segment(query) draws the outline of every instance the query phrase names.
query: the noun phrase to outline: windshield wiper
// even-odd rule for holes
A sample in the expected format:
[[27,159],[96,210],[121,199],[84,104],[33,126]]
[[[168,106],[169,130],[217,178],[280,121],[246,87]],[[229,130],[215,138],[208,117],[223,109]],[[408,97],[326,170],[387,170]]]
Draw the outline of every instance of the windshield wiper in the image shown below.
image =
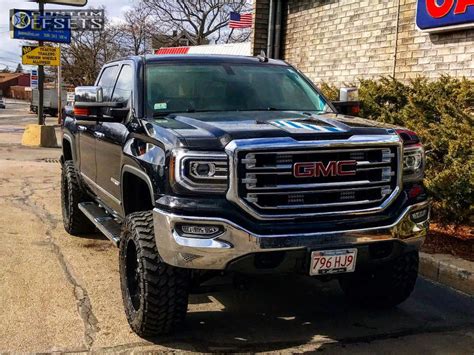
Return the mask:
[[174,111],[160,112],[154,112],[153,114],[153,118],[161,117],[165,117],[169,115],[183,113],[190,113],[197,112],[194,108],[190,107],[185,110]]

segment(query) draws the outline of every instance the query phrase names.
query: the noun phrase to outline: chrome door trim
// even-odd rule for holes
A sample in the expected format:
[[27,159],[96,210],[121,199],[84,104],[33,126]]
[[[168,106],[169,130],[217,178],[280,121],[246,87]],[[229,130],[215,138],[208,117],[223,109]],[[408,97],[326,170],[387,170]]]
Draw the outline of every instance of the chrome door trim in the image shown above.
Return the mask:
[[86,175],[85,174],[81,172],[81,176],[91,185],[95,188],[102,192],[105,195],[112,200],[118,205],[120,206],[122,204],[121,201],[114,196],[109,192],[102,187],[100,186],[94,181]]

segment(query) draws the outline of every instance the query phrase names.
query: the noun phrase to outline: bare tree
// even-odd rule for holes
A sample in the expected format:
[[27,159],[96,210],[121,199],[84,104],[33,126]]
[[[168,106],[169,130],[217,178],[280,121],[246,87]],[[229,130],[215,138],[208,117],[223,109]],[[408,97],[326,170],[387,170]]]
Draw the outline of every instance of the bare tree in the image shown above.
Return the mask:
[[232,2],[227,0],[141,0],[145,6],[149,9],[154,17],[159,21],[162,31],[167,32],[177,31],[181,32],[186,31],[193,36],[196,44],[206,44],[211,39],[215,42],[228,42],[229,35],[231,31],[225,29],[228,24],[230,12],[234,11],[240,13],[250,11],[251,5],[249,0],[236,0]]
[[92,84],[95,80],[102,66],[107,62],[120,57],[124,54],[121,45],[121,31],[117,26],[111,25],[107,18],[105,20],[105,29],[101,31],[76,31],[72,33],[71,45],[62,45],[62,71],[65,82],[76,86],[81,85]]
[[129,54],[140,55],[144,54],[148,52],[147,44],[150,42],[154,32],[154,28],[150,14],[150,9],[143,6],[134,6],[133,8],[124,13],[124,23],[119,27],[122,31],[122,36],[121,41],[123,49]]

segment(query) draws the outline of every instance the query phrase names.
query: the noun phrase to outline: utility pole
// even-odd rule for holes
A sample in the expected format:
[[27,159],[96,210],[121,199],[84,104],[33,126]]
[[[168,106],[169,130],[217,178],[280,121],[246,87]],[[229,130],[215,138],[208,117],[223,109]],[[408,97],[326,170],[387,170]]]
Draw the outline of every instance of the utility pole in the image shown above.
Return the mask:
[[[57,103],[58,109],[58,124],[62,124],[62,75],[61,60],[61,56],[59,59],[59,64],[57,68],[57,87],[58,105]],[[59,43],[57,47],[60,47]]]
[[[44,89],[44,69],[43,65],[38,65],[38,124],[40,125],[45,125],[43,113]],[[38,0],[40,16],[43,17],[44,13],[44,4],[42,0]],[[39,47],[43,46],[43,41],[38,41]]]

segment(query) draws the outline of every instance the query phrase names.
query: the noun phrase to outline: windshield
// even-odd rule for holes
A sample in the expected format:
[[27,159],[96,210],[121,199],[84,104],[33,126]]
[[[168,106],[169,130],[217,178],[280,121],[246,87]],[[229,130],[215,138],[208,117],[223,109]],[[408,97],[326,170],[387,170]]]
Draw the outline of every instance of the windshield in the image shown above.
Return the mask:
[[239,111],[274,110],[290,111],[294,110],[301,111],[322,112],[330,110],[326,102],[317,91],[312,88],[308,82],[291,67],[266,64],[152,64],[147,66],[146,73],[146,103],[149,116],[158,116],[173,112]]

